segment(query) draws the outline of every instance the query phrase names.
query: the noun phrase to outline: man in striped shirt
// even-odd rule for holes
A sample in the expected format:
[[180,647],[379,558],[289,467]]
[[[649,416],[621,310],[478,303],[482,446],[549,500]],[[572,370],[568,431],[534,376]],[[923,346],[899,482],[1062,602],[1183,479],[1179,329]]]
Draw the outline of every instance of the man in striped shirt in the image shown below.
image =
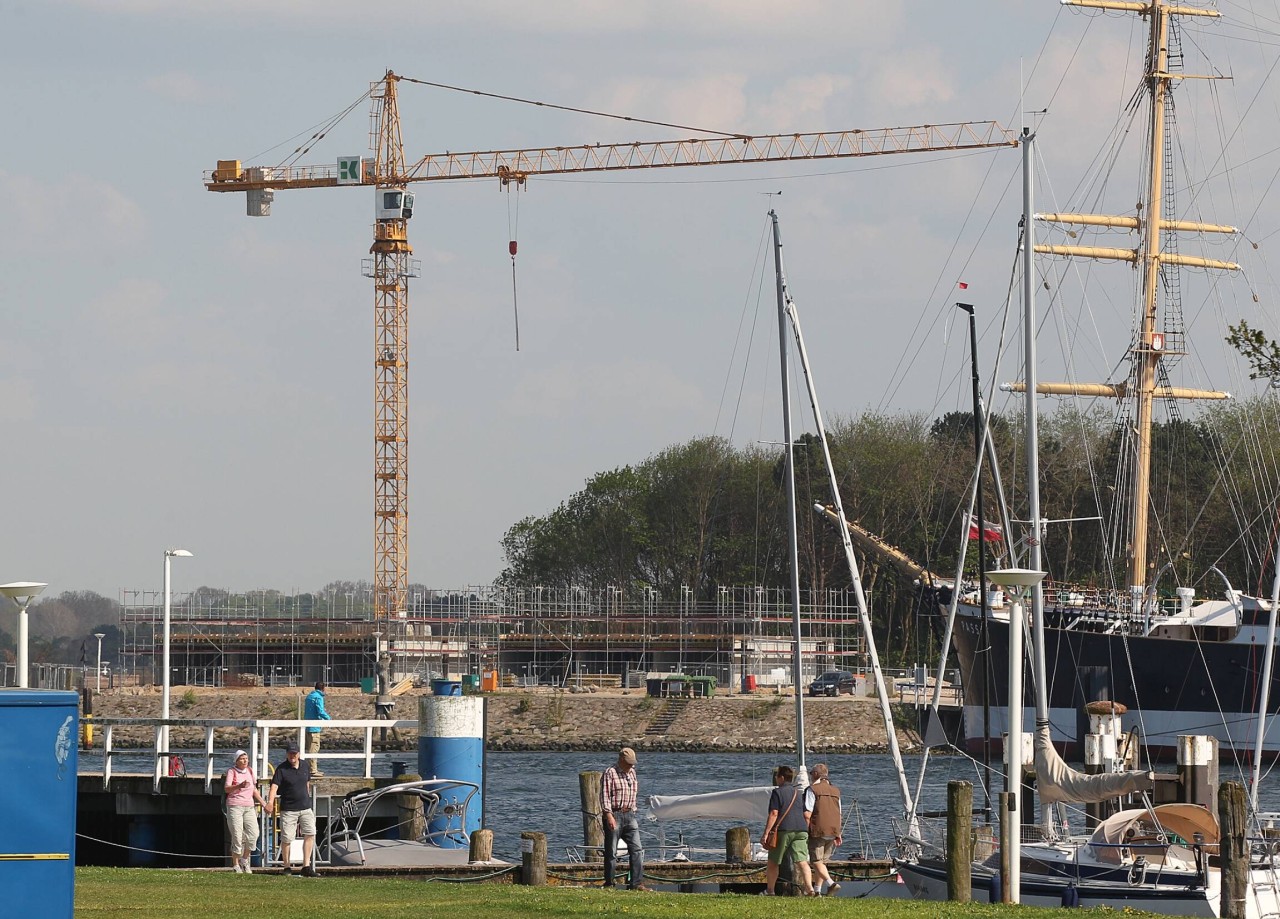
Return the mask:
[[632,748],[624,747],[620,750],[617,763],[604,771],[601,781],[601,795],[604,835],[604,888],[614,889],[615,863],[618,838],[624,839],[628,848],[630,867],[629,888],[633,890],[649,890],[643,884],[643,851],[640,837],[637,813],[638,791],[638,779],[635,772],[636,754]]

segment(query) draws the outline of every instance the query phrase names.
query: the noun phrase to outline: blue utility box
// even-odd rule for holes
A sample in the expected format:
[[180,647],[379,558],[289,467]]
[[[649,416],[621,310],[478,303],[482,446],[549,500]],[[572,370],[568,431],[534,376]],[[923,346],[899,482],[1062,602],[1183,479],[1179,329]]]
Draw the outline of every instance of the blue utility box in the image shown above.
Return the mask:
[[74,911],[74,884],[77,781],[78,697],[74,692],[17,689],[0,689],[0,793],[0,812],[5,818],[0,827],[0,891],[4,891],[2,915],[72,919]]

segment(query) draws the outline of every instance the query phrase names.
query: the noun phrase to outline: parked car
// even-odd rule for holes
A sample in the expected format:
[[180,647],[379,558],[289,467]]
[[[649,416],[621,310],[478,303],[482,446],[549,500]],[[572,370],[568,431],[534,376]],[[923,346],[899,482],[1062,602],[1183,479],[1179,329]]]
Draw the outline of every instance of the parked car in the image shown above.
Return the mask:
[[810,684],[809,691],[810,696],[836,696],[842,694],[854,695],[855,689],[855,682],[854,673],[847,671],[829,671],[822,674]]

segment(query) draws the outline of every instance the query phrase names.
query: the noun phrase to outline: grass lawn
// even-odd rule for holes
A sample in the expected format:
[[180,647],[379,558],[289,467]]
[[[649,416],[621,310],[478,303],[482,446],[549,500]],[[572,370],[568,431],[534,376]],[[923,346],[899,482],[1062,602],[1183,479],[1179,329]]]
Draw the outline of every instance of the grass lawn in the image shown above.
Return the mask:
[[[409,916],[432,916],[438,919],[495,919],[579,917],[626,915],[659,919],[695,916],[701,919],[807,919],[811,917],[873,917],[877,919],[924,919],[1013,916],[1023,919],[1062,919],[1062,910],[980,904],[958,905],[883,899],[843,899],[769,898],[756,896],[649,893],[579,888],[533,888],[491,883],[442,883],[409,878],[301,878],[259,874],[247,877],[223,872],[140,869],[82,868],[76,870],[76,917],[86,919],[399,919]],[[1097,916],[1099,911],[1076,911]]]

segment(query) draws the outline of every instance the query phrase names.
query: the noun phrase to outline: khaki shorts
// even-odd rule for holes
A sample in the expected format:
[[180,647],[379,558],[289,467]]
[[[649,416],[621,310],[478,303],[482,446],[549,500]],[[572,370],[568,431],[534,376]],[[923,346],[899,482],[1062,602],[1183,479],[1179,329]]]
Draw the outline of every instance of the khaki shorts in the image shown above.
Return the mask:
[[283,811],[280,815],[280,839],[286,842],[293,839],[299,832],[302,837],[314,837],[316,833],[316,823],[314,811],[310,808],[300,811]]
[[809,837],[808,844],[812,862],[825,862],[829,860],[834,852],[836,846],[834,838],[828,837],[813,837]]

